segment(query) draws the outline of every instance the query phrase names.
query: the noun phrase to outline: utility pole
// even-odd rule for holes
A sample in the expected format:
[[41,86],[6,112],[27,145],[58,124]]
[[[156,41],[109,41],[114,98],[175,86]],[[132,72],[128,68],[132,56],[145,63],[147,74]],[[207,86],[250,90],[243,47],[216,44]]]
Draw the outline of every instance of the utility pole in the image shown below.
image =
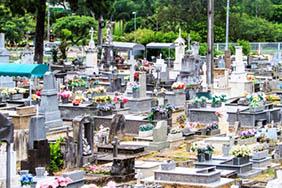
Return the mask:
[[[132,12],[132,13],[134,16],[134,31],[136,32],[136,16],[137,12]],[[134,35],[134,42],[136,42],[136,33]]]
[[208,34],[207,41],[208,45],[207,60],[207,80],[208,88],[210,89],[212,88],[213,80],[213,60],[214,62],[213,54],[214,36],[214,0],[208,0]]

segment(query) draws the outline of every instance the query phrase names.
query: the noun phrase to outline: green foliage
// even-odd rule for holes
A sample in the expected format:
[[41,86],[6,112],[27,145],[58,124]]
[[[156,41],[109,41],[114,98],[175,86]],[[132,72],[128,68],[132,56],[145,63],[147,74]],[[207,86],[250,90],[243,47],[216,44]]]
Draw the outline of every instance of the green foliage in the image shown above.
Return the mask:
[[71,42],[72,45],[81,45],[81,44],[85,45],[87,42],[87,37],[85,36],[89,36],[89,31],[91,27],[95,28],[97,27],[97,23],[94,19],[93,17],[87,16],[66,16],[68,17],[63,17],[57,20],[55,24],[52,26],[54,33],[62,39]]
[[62,155],[60,146],[63,141],[63,139],[61,138],[57,140],[55,141],[57,142],[50,144],[50,163],[48,167],[49,172],[54,173],[54,172],[58,172],[62,168],[64,164],[63,155]]
[[251,46],[249,42],[244,40],[238,40],[237,42],[239,46],[242,46],[243,54],[245,55],[249,55],[251,50]]
[[139,126],[139,131],[143,132],[153,130],[154,126],[150,123],[148,124],[147,124]]

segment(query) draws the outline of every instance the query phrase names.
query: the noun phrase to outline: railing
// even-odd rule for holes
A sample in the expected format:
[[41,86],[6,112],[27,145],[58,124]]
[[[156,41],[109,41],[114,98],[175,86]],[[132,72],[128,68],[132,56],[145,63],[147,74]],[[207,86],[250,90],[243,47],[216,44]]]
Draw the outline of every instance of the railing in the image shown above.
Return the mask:
[[[252,42],[250,43],[251,47],[251,52],[259,52],[259,50],[261,54],[273,54],[277,53],[277,52],[282,50],[282,42]],[[225,49],[225,43],[215,43],[214,46],[216,50],[220,51],[224,51]],[[235,46],[238,44],[234,43],[229,43],[229,45],[233,45]]]

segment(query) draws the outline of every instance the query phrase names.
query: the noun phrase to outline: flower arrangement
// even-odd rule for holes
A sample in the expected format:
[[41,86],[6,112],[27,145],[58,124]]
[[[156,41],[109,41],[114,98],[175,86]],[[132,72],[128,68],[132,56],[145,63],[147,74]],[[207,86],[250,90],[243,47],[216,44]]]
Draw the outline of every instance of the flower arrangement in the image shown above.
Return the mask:
[[185,84],[181,82],[174,82],[171,87],[172,89],[177,90],[181,90],[185,89]]
[[99,174],[110,175],[110,169],[111,171],[110,167],[104,166],[91,165],[86,167],[85,166],[85,170],[87,174]]
[[172,128],[170,132],[170,134],[176,134],[181,133],[181,129],[177,128]]
[[151,109],[151,112],[155,113],[158,112],[162,114],[167,114],[169,112],[173,111],[175,109],[172,105],[168,104],[167,105],[154,107]]
[[181,114],[183,115],[179,115],[176,120],[177,124],[179,124],[180,128],[184,128],[186,120],[187,120],[187,118],[185,114]]
[[86,87],[86,81],[84,79],[77,77],[73,78],[73,79],[68,81],[68,86],[73,87]]
[[72,104],[75,106],[79,106],[82,101],[80,99],[76,98],[72,101]]
[[33,182],[33,176],[30,174],[25,174],[21,176],[20,179],[21,186],[27,185],[31,185]]
[[113,104],[109,103],[104,103],[106,104],[98,104],[96,108],[101,111],[108,112],[106,111],[111,111],[116,108],[115,107]]
[[206,130],[209,131],[215,130],[218,129],[218,123],[217,122],[213,122],[213,123],[207,125],[207,126]]
[[269,147],[268,146],[266,143],[262,144],[258,143],[252,148],[253,152],[260,152],[265,150]]
[[204,154],[206,150],[206,146],[203,144],[201,144],[193,143],[190,150],[193,152],[197,152],[197,154],[199,154],[203,153]]
[[245,139],[250,138],[255,136],[256,132],[256,130],[252,129],[248,129],[250,130],[242,131],[240,133],[240,139]]
[[61,92],[60,91],[59,96],[63,99],[68,99],[72,96],[72,92],[65,90]]
[[113,100],[113,101],[115,104],[120,103],[125,104],[129,101],[128,100],[126,97],[120,96],[115,96]]
[[1,88],[1,95],[6,96],[8,96],[9,95],[8,88]]
[[233,149],[230,150],[230,154],[234,156],[235,157],[249,157],[251,155],[251,151],[250,148],[245,145],[237,145],[231,148]]
[[131,87],[133,91],[135,91],[139,90],[140,86],[137,82],[129,82],[129,86]]
[[139,131],[144,132],[148,131],[153,130],[154,126],[153,125],[149,123],[150,124],[146,124],[139,126]]
[[247,101],[251,110],[256,109],[263,107],[265,101],[265,97],[264,94],[260,93],[254,93],[256,94],[248,95],[246,98]]
[[200,143],[201,144],[193,143],[191,147],[191,151],[193,152],[197,152],[197,154],[212,154],[214,151],[214,147],[212,145]]
[[73,182],[72,179],[68,178],[70,177],[64,177],[58,176],[53,179],[48,180],[50,181],[44,181],[39,184],[39,187],[42,188],[47,188],[52,187],[61,188],[66,187],[71,183]]
[[99,86],[94,88],[90,88],[85,92],[88,94],[101,94],[106,93],[106,91],[105,87],[101,86]]
[[94,102],[99,104],[106,103],[111,103],[112,102],[112,98],[109,96],[96,96],[98,97],[94,97]]

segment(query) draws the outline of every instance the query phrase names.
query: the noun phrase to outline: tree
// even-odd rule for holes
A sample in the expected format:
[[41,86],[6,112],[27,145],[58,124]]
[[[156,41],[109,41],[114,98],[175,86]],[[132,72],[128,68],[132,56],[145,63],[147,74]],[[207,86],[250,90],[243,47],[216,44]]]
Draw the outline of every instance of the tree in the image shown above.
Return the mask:
[[43,63],[43,59],[44,41],[44,29],[46,4],[46,0],[16,0],[18,1],[10,0],[3,0],[4,3],[6,7],[10,7],[9,8],[13,14],[23,16],[28,12],[36,15],[36,19],[35,40],[35,51],[34,60],[38,63]]
[[96,20],[98,20],[98,45],[102,45],[102,29],[104,25],[103,23],[105,17],[109,17],[111,15],[109,15],[111,11],[115,0],[70,0],[67,2],[69,2],[71,9],[75,12],[80,15],[90,15],[94,17],[95,17]]
[[87,36],[89,35],[89,31],[91,27],[95,27],[97,26],[97,22],[95,21],[93,17],[85,16],[66,16],[68,17],[63,17],[57,20],[57,21],[52,27],[54,32],[61,40],[60,50],[62,54],[62,59],[66,59],[66,55],[67,49],[69,45],[85,45],[87,41]]

